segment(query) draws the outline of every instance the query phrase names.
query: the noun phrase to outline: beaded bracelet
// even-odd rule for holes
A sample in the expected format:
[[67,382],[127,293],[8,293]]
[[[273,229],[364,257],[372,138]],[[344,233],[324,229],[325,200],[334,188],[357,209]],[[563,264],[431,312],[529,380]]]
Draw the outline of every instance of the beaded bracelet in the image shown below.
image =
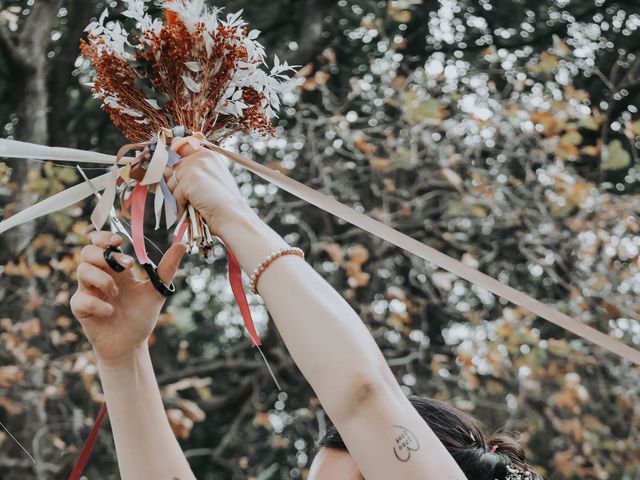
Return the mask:
[[287,247],[274,251],[267,257],[263,260],[253,272],[250,278],[249,286],[252,293],[258,294],[257,287],[259,279],[262,274],[274,260],[286,255],[297,255],[304,259],[305,257],[304,252],[300,248],[294,247]]

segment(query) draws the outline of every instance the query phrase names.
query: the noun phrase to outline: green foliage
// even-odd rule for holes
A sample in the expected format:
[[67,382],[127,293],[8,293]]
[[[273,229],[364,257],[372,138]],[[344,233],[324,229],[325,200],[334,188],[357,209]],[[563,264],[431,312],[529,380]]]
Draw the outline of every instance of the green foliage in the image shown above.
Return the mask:
[[[605,170],[615,170],[628,168],[631,163],[631,155],[623,146],[621,140],[613,140],[603,152],[603,157],[602,168]],[[607,155],[604,155],[605,151]]]

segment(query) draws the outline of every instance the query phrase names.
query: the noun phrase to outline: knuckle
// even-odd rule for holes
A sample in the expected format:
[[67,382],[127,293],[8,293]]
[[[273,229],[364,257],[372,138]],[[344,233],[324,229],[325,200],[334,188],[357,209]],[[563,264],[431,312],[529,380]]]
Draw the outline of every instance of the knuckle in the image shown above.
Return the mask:
[[206,164],[205,160],[200,156],[199,156],[195,158],[194,159],[192,163],[192,168],[191,168],[186,171],[190,173],[196,170],[201,170],[205,168]]
[[109,286],[109,284],[108,280],[100,275],[96,277],[94,281],[95,286],[99,288],[101,290],[107,290]]
[[87,311],[87,302],[86,295],[81,293],[77,293],[70,299],[70,306],[73,313],[77,316]]
[[88,260],[90,257],[93,246],[91,245],[85,245],[81,250],[80,255],[82,260]]
[[83,279],[87,276],[89,268],[88,264],[84,262],[83,262],[78,265],[78,277]]
[[106,288],[112,291],[116,288],[116,284],[114,280],[111,276],[107,275],[105,279],[104,278],[105,286]]
[[190,167],[183,169],[178,179],[180,183],[187,182],[192,178],[194,171],[194,169],[198,168],[196,164]]
[[93,245],[99,245],[108,243],[110,238],[112,234],[109,232],[103,231],[99,231],[101,232],[96,232],[96,234],[92,237],[92,241]]
[[104,289],[108,289],[113,281],[111,277],[107,274],[101,271],[99,272],[95,272],[94,281],[97,287],[98,287],[104,290]]
[[87,310],[94,310],[96,309],[98,305],[98,301],[95,297],[91,296],[87,296],[84,301],[85,306]]

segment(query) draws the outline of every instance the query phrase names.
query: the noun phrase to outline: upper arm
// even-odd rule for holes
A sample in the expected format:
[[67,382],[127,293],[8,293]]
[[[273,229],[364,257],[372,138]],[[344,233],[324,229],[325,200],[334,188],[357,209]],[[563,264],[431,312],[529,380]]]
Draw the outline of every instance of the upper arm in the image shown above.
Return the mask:
[[387,480],[391,478],[400,478],[408,480],[440,479],[447,480],[465,480],[466,478],[451,455],[411,404],[396,383],[390,385],[381,380],[360,385],[355,390],[359,402],[350,414],[336,422],[336,426],[351,455],[366,480]]

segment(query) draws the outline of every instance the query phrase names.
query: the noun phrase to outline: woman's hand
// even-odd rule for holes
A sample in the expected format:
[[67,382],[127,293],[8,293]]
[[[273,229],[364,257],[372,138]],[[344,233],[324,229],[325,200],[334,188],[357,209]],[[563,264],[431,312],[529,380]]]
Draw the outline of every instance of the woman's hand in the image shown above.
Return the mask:
[[240,219],[245,219],[254,215],[246,200],[240,192],[222,156],[207,149],[196,149],[189,143],[184,143],[178,150],[182,157],[175,169],[167,168],[165,172],[165,179],[177,202],[181,213],[188,203],[202,215],[207,223],[214,233],[219,234],[222,228]]
[[[71,309],[81,324],[99,359],[104,363],[114,365],[132,356],[144,345],[155,326],[165,299],[153,286],[150,281],[138,281],[130,270],[135,261],[132,257],[121,254],[114,254],[113,258],[125,268],[125,272],[117,273],[108,266],[103,255],[105,248],[112,246],[117,247],[121,245],[122,238],[109,232],[102,231],[92,233],[92,245],[85,246],[81,253],[82,262],[78,268],[78,289],[71,299]],[[167,284],[171,282],[178,268],[182,257],[186,250],[184,245],[178,244],[171,247],[165,254],[158,268],[158,273],[163,282]]]

